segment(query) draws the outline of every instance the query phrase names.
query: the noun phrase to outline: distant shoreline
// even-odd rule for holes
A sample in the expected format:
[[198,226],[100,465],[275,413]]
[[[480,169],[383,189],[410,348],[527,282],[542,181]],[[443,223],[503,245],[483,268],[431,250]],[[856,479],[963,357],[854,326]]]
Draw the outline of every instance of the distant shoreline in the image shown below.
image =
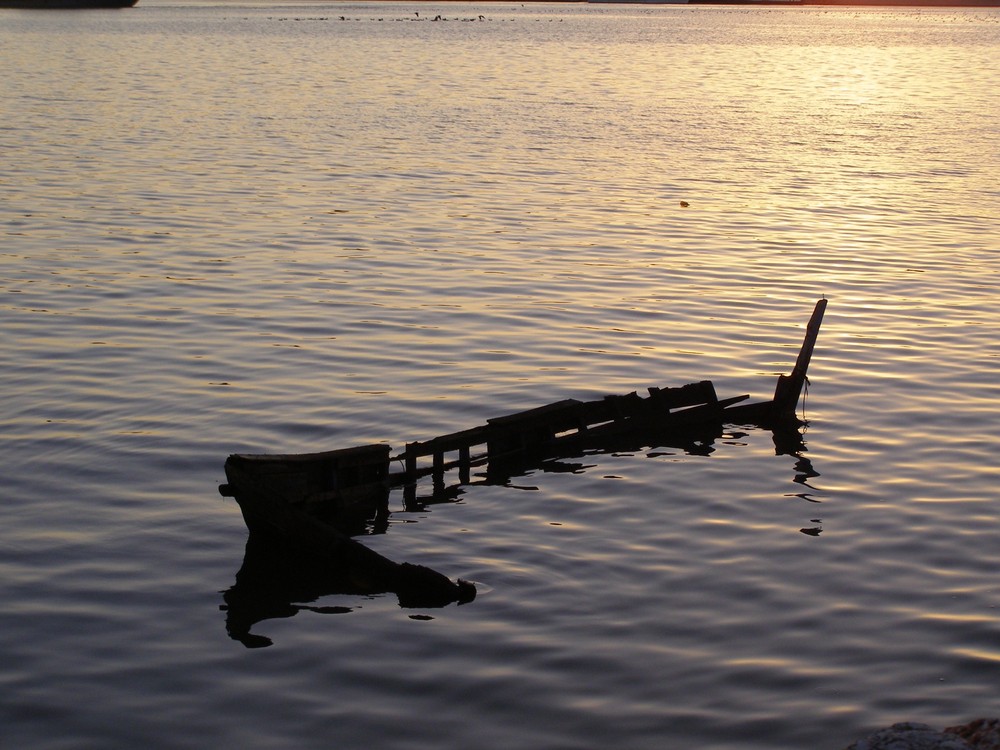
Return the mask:
[[[583,2],[595,4],[690,5],[782,6],[871,7],[929,7],[952,8],[1000,8],[1000,0],[524,0],[528,2]],[[0,8],[29,9],[83,9],[126,8],[135,6],[140,0],[0,0]]]
[[585,0],[590,3],[604,4],[678,5],[682,4],[699,5],[784,6],[806,6],[891,7],[945,7],[949,8],[978,7],[985,8],[1000,7],[1000,0]]
[[63,10],[110,9],[131,7],[137,4],[138,0],[0,0],[0,8],[8,8],[34,10],[42,10],[46,9]]
[[781,6],[810,6],[889,7],[946,7],[950,8],[971,7],[1000,7],[1000,0],[586,0],[591,3],[610,4],[663,4],[722,5]]
[[[798,6],[863,6],[882,7],[886,6],[895,7],[1000,7],[1000,0],[686,0],[686,4],[739,5]],[[599,0],[613,2],[619,0]]]

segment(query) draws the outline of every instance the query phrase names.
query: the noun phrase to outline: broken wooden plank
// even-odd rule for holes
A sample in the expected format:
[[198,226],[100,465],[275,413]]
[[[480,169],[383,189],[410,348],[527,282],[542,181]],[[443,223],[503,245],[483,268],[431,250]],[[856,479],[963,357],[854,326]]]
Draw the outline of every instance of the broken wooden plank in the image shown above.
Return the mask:
[[692,406],[719,402],[713,382],[705,380],[678,387],[664,388],[648,388],[650,397],[657,406],[662,408],[675,409]]
[[803,388],[807,381],[807,372],[815,346],[822,321],[828,302],[826,298],[818,300],[806,328],[806,333],[792,372],[788,375],[779,375],[772,401],[774,405],[774,411],[777,416],[793,416]]

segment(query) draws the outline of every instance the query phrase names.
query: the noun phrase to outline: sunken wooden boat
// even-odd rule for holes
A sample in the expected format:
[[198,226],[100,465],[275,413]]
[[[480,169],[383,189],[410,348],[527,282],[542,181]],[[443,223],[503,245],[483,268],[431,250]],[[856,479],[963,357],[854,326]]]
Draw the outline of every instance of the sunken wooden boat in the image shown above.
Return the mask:
[[[748,404],[749,394],[719,399],[710,380],[674,387],[652,387],[644,397],[635,392],[589,401],[566,399],[533,409],[487,420],[486,424],[430,439],[408,443],[395,457],[387,444],[372,444],[307,454],[281,455],[233,454],[224,462],[228,482],[219,491],[237,500],[251,535],[258,539],[270,537],[326,560],[331,566],[365,580],[371,590],[396,592],[402,606],[437,606],[471,600],[476,595],[473,583],[454,581],[426,567],[390,561],[351,537],[373,521],[387,518],[389,489],[402,485],[411,494],[420,478],[433,475],[436,486],[442,485],[445,473],[457,471],[459,484],[470,484],[472,467],[483,467],[486,483],[502,482],[546,460],[583,454],[587,450],[612,450],[624,442],[666,445],[685,444],[706,435],[720,434],[723,425],[756,425],[773,429],[801,424],[795,414],[828,300],[822,298],[815,305],[794,367],[789,375],[779,375],[772,399]],[[391,465],[402,466],[392,473]]]

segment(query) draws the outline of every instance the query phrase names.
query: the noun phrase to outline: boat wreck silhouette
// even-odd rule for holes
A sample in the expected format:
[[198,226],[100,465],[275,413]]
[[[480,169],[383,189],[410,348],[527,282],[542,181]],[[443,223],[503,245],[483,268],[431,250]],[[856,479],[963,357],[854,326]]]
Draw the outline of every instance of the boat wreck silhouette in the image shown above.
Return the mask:
[[[219,488],[222,495],[236,498],[249,531],[246,556],[235,586],[226,592],[227,631],[247,646],[268,645],[267,639],[249,633],[254,621],[291,615],[303,608],[292,601],[311,601],[330,593],[396,593],[401,607],[429,608],[473,601],[476,585],[416,564],[398,563],[368,548],[354,537],[372,528],[384,531],[388,521],[388,496],[393,487],[402,487],[405,507],[449,500],[471,483],[502,484],[535,468],[574,471],[580,467],[565,460],[592,452],[632,450],[645,446],[677,447],[691,453],[704,453],[726,425],[750,425],[772,429],[777,453],[796,455],[802,446],[796,407],[808,381],[807,373],[827,304],[826,298],[817,301],[791,374],[779,376],[771,400],[747,403],[749,394],[719,399],[711,380],[674,387],[650,387],[647,394],[612,395],[593,401],[570,399],[487,420],[486,424],[406,445],[396,456],[387,444],[371,444],[307,454],[233,454],[224,462],[228,483]],[[428,498],[416,498],[421,478],[433,477],[433,492]],[[301,587],[298,597],[286,594]]]

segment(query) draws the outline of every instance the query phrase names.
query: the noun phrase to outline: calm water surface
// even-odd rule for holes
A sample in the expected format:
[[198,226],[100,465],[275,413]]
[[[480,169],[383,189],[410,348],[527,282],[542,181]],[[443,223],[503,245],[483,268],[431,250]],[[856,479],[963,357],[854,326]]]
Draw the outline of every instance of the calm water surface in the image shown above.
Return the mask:
[[[1000,205],[996,83],[1000,78],[1000,14],[994,10],[767,9],[624,6],[175,4],[145,0],[130,12],[0,12],[0,371],[0,444],[4,451],[0,568],[0,714],[4,747],[719,748],[841,748],[872,728],[903,719],[946,725],[1000,712],[1000,520],[998,516]],[[396,447],[546,402],[712,378],[721,394],[769,395],[775,374],[790,369],[813,301],[832,299],[811,371],[804,453],[777,456],[770,432],[734,428],[697,455],[664,446],[578,458],[576,472],[535,472],[503,486],[472,485],[448,503],[408,509],[394,492],[388,531],[366,538],[377,551],[478,583],[475,602],[434,610],[402,609],[394,596],[277,592],[287,606],[252,628],[274,645],[252,651],[227,635],[224,598],[244,560],[245,528],[236,505],[216,494],[231,451],[306,451],[381,440]]]

